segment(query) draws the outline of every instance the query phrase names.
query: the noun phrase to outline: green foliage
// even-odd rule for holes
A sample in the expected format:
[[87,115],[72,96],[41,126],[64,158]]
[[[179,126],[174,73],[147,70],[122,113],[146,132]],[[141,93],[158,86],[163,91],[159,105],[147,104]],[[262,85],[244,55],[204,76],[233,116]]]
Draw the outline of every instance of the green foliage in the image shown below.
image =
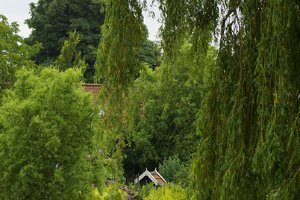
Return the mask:
[[99,78],[104,80],[104,84],[110,87],[119,89],[126,88],[133,82],[138,75],[140,69],[140,65],[137,58],[142,41],[145,36],[146,32],[144,29],[142,11],[139,1],[135,0],[130,1],[116,0],[105,0],[106,11],[105,9],[106,16],[104,24],[102,27],[102,36],[98,52],[97,62],[98,74]]
[[163,161],[163,162],[159,164],[159,173],[169,182],[182,185],[185,186],[187,186],[187,182],[186,177],[188,177],[188,172],[187,168],[188,168],[185,163],[181,162],[177,155],[173,156],[171,156]]
[[[192,192],[190,199],[296,199],[299,195],[300,188],[299,175],[299,147],[300,143],[299,132],[299,53],[300,49],[299,0],[272,0],[268,1],[254,0],[250,1],[230,0],[213,1],[209,0],[156,0],[160,3],[164,24],[162,31],[163,49],[169,65],[173,65],[180,54],[180,48],[185,38],[189,38],[192,44],[192,62],[201,69],[192,75],[202,74],[200,87],[202,96],[198,95],[202,99],[197,122],[197,131],[201,139],[192,164],[191,185]],[[172,119],[173,105],[167,101],[171,95],[164,94],[164,98],[160,98],[156,84],[162,79],[156,74],[148,73],[137,80],[132,90],[132,103],[128,105],[129,131],[129,144],[128,155],[141,163],[149,158],[157,159],[164,156],[158,155],[157,148],[166,155],[166,149],[172,149],[167,145],[174,146],[175,139],[171,136],[178,128]],[[217,37],[218,53],[216,62],[206,62],[209,44],[214,33]],[[166,67],[163,71],[166,85],[172,87],[172,68]],[[174,98],[174,93],[181,97],[182,93],[172,89]],[[170,124],[174,131],[165,131]],[[145,155],[142,148],[146,148],[149,153]],[[158,143],[159,148],[152,147]],[[165,142],[156,143],[160,139]],[[189,127],[185,121],[184,127]]]
[[[191,56],[191,45],[187,43],[180,49],[180,54],[174,62],[169,64],[164,63],[153,72],[150,68],[146,71],[141,72],[141,76],[135,81],[134,85],[130,90],[126,103],[126,110],[127,138],[128,147],[126,151],[127,157],[125,163],[125,168],[127,172],[134,173],[139,173],[146,168],[154,168],[166,158],[176,154],[182,162],[186,162],[191,158],[191,154],[195,151],[199,138],[196,134],[196,129],[195,125],[196,115],[200,106],[202,81],[201,72],[202,69],[195,65],[194,59]],[[202,58],[204,64],[210,65],[215,61],[213,49],[207,58]]]
[[43,47],[41,51],[36,57],[35,59],[38,64],[44,64],[46,65],[54,63],[59,54],[59,49],[61,49],[70,32],[76,31],[80,37],[80,41],[78,47],[84,59],[88,65],[85,75],[86,81],[93,82],[93,77],[95,72],[94,65],[96,58],[97,47],[98,47],[100,36],[100,31],[99,27],[103,24],[104,18],[104,14],[101,12],[103,5],[100,0],[79,0],[75,1],[71,0],[39,0],[37,4],[31,3],[31,18],[26,21],[29,26],[33,30],[27,41],[30,44],[41,43]]
[[[231,0],[226,5],[223,1],[214,5],[215,9],[219,8],[226,13],[219,16],[220,24],[220,41],[216,66],[206,70],[205,76],[207,80],[204,90],[205,94],[198,116],[198,132],[202,139],[200,143],[192,165],[191,186],[194,192],[190,195],[191,199],[277,199],[298,199],[300,190],[299,173],[300,156],[299,151],[300,139],[299,134],[299,97],[300,89],[299,68],[299,56],[295,55],[300,52],[299,25],[299,12],[298,1],[272,1],[243,1]],[[203,12],[211,7],[205,6],[198,11]],[[214,27],[209,27],[204,24],[204,28],[216,31]]]
[[155,190],[155,185],[152,183],[148,183],[148,184],[141,186],[137,184],[135,190],[136,192],[137,190],[137,194],[135,198],[139,199],[137,200],[141,200],[143,199],[149,195],[151,191]]
[[99,174],[98,178],[102,177],[102,182],[100,179],[95,185],[100,186],[100,190],[103,189],[103,179],[109,180],[113,180],[119,182],[124,182],[123,175],[123,169],[120,161],[123,159],[123,154],[121,148],[118,140],[119,136],[118,134],[113,132],[109,129],[115,130],[113,129],[115,128],[106,126],[112,122],[108,121],[110,119],[107,115],[107,110],[104,103],[99,103],[99,106],[97,106],[98,113],[100,116],[99,120],[92,125],[95,131],[95,135],[93,139],[94,147],[95,148],[94,152],[96,152],[94,156],[95,158],[96,165],[94,170],[97,170]]
[[[265,191],[267,194],[274,193],[271,199],[295,199],[299,197],[300,193],[300,174],[299,170],[300,160],[300,153],[299,149],[300,143],[300,137],[299,132],[300,126],[299,119],[300,109],[299,105],[300,97],[299,59],[300,47],[300,28],[299,24],[300,18],[299,1],[271,1],[262,6],[264,13],[272,13],[272,19],[268,18],[260,23],[262,31],[260,38],[258,51],[257,64],[255,70],[256,77],[255,82],[257,89],[258,106],[257,107],[257,116],[260,134],[256,151],[253,160],[253,169],[263,180],[263,184],[266,185]],[[271,33],[276,31],[276,35]],[[268,49],[271,51],[264,51]]]
[[81,75],[80,71],[71,69],[61,73],[54,69],[45,69],[36,75],[33,71],[27,70],[22,70],[17,73],[17,80],[13,89],[6,92],[3,100],[3,104],[0,109],[0,199],[84,199],[91,191],[91,185],[93,177],[92,170],[92,164],[87,157],[92,149],[92,144],[93,130],[91,125],[93,120],[94,112],[90,95],[82,91],[80,80],[81,80]]
[[106,186],[102,194],[101,194],[96,190],[95,189],[92,196],[91,196],[89,200],[126,200],[127,198],[127,196],[125,192],[120,189],[119,189],[118,185],[114,184],[111,184]]
[[22,67],[30,67],[35,65],[30,61],[30,57],[39,51],[39,44],[31,47],[25,44],[22,38],[18,34],[18,25],[15,23],[9,24],[6,17],[0,14],[0,73],[0,94],[3,89],[11,87],[14,83],[16,70]]
[[[175,1],[171,0],[155,0],[160,3],[160,9],[162,12],[162,16],[164,24],[161,31],[162,45],[164,50],[165,58],[170,58],[172,59],[177,57],[179,52],[178,51],[186,38],[188,38],[192,41],[193,47],[193,52],[195,56],[199,56],[199,53],[202,53],[206,51],[208,47],[212,37],[212,30],[217,27],[219,10],[218,4],[222,2],[218,0],[179,0]],[[230,0],[230,4],[232,3]]]
[[80,51],[79,53],[77,49],[77,48],[80,41],[79,36],[76,32],[71,32],[69,36],[69,39],[65,41],[57,60],[56,59],[55,65],[62,71],[67,70],[67,69],[72,67],[81,69],[83,73],[86,69],[87,65],[84,60],[82,60]]
[[[142,21],[141,2],[136,0],[105,0],[107,18],[102,28],[102,37],[97,59],[98,78],[104,83],[102,109],[105,114],[93,130],[88,122],[93,113],[87,103],[89,99],[70,83],[79,79],[72,69],[62,73],[49,69],[36,76],[32,72],[21,71],[14,90],[7,91],[0,110],[0,198],[5,199],[81,199],[92,193],[89,183],[94,182],[101,189],[111,191],[113,199],[123,198],[117,189],[104,188],[97,176],[102,176],[121,179],[122,171],[123,149],[126,144],[125,171],[131,173],[136,173],[147,167],[154,168],[165,159],[170,158],[161,166],[162,171],[175,171],[180,161],[187,163],[195,151],[191,167],[189,195],[180,186],[169,185],[151,191],[145,199],[155,199],[248,200],[257,199],[284,200],[297,199],[300,195],[300,134],[299,106],[300,82],[300,22],[299,0],[242,1],[238,0],[159,0],[164,23],[162,30],[162,45],[165,58],[163,64],[154,70],[148,68],[139,75],[142,62],[154,69],[157,64],[156,55],[150,55],[151,44],[142,45],[146,34]],[[28,22],[34,29],[28,43],[42,42],[45,48],[37,58],[38,63],[53,62],[58,55],[58,50],[70,31],[76,29],[81,38],[83,57],[91,58],[90,67],[95,53],[95,46],[84,46],[85,42],[92,44],[99,36],[84,35],[98,26],[93,20],[100,21],[87,5],[98,11],[99,1],[87,2],[83,0],[74,2],[70,0],[50,1],[40,0],[37,6],[32,4],[32,17]],[[1,58],[1,90],[13,79],[15,69],[23,65],[30,65],[28,50],[16,33],[16,26],[8,24],[3,16],[0,31]],[[75,36],[66,43],[58,60],[61,70],[76,64],[78,55],[74,50],[79,40]],[[218,50],[208,47],[214,33],[216,35]],[[89,152],[88,146],[94,147],[91,157],[93,162],[87,162],[84,156]],[[96,175],[89,172],[103,164]],[[183,170],[172,179],[185,176]],[[99,134],[90,141],[96,128]],[[92,16],[87,22],[83,16]],[[81,17],[75,19],[71,12]],[[178,155],[178,160],[169,157]]]
[[102,196],[102,199],[105,200],[126,200],[127,198],[126,193],[121,190],[115,185],[109,185],[104,192]]
[[173,182],[175,181],[175,177],[177,172],[181,167],[181,163],[177,156],[173,156],[166,159],[161,163],[159,165],[159,171],[162,176],[169,182]]
[[122,179],[119,172],[122,171],[123,150],[125,145],[124,140],[124,115],[124,98],[126,95],[128,87],[130,86],[138,75],[141,65],[138,60],[138,55],[141,45],[141,43],[146,34],[144,29],[141,5],[139,1],[135,0],[130,1],[118,0],[105,0],[105,10],[106,16],[104,24],[101,28],[102,36],[98,51],[96,66],[97,68],[99,81],[103,82],[102,97],[103,109],[106,114],[103,118],[103,135],[110,143],[109,151],[112,156],[115,167],[113,172],[118,176],[113,178]]
[[138,55],[139,62],[146,64],[153,70],[160,65],[160,60],[161,56],[160,49],[158,44],[149,40],[146,40],[142,42],[139,54]]
[[186,191],[182,188],[180,186],[171,184],[167,184],[167,185],[160,187],[157,189],[152,189],[147,197],[143,198],[145,200],[184,200],[188,200]]

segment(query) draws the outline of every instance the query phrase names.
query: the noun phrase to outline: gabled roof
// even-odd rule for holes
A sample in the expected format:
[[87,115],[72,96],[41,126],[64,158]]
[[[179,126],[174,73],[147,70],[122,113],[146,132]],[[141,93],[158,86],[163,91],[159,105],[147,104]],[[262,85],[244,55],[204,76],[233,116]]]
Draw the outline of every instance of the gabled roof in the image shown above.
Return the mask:
[[160,175],[160,174],[155,168],[155,170],[151,172],[146,169],[144,173],[142,173],[139,177],[134,180],[134,182],[135,184],[139,182],[146,177],[147,177],[156,185],[162,186],[163,185],[168,182]]

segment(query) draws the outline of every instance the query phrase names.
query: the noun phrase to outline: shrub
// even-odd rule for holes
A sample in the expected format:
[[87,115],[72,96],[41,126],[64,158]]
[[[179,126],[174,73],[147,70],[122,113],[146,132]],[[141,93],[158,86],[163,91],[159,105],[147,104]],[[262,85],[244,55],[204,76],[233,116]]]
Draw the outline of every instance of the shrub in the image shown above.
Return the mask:
[[167,184],[167,185],[160,187],[157,189],[155,189],[155,188],[151,190],[149,195],[148,196],[143,199],[145,200],[186,200],[187,198],[187,194],[185,190],[181,187],[178,185],[171,184]]

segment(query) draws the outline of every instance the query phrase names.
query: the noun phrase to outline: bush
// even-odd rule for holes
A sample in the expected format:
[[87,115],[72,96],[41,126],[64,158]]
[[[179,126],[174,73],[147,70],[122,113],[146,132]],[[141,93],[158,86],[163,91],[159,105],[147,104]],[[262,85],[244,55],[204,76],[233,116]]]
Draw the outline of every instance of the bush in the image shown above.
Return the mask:
[[162,176],[169,182],[177,184],[179,184],[182,186],[186,186],[186,183],[181,180],[185,180],[186,177],[188,177],[188,166],[187,168],[186,164],[182,163],[178,157],[179,156],[170,156],[169,158],[164,160],[163,163],[159,164],[159,171]]
[[120,188],[116,185],[110,185],[106,187],[105,187],[104,191],[99,200],[126,200],[127,198],[127,196],[125,192],[119,189]]
[[155,189],[155,188],[151,190],[149,195],[148,196],[143,199],[145,200],[186,200],[187,198],[187,194],[185,190],[181,187],[178,185],[170,184],[168,184],[166,185],[157,189]]
[[98,189],[94,189],[94,190],[91,195],[91,196],[86,199],[87,200],[127,200],[127,194],[123,191],[120,189],[118,184],[113,184],[105,186],[101,195]]
[[150,194],[151,191],[155,189],[155,185],[151,183],[147,184],[142,186],[138,185],[137,184],[135,190],[137,193],[136,199],[141,200]]

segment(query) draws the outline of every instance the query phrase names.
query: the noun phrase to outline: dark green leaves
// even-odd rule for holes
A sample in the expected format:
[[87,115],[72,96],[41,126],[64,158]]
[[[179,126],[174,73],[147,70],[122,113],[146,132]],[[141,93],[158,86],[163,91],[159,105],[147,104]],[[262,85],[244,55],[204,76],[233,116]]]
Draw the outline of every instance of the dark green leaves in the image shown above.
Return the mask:
[[27,40],[28,44],[42,43],[43,48],[35,59],[38,64],[48,65],[54,63],[60,52],[59,51],[62,47],[70,32],[76,31],[81,39],[78,46],[83,58],[87,62],[88,67],[85,73],[86,82],[94,82],[94,71],[95,73],[94,65],[96,58],[96,53],[100,38],[100,27],[103,23],[104,19],[104,14],[101,12],[103,5],[100,0],[79,0],[75,1],[69,0],[49,1],[41,0],[36,4],[31,4],[31,18],[27,20],[27,23],[33,30],[30,36]]

